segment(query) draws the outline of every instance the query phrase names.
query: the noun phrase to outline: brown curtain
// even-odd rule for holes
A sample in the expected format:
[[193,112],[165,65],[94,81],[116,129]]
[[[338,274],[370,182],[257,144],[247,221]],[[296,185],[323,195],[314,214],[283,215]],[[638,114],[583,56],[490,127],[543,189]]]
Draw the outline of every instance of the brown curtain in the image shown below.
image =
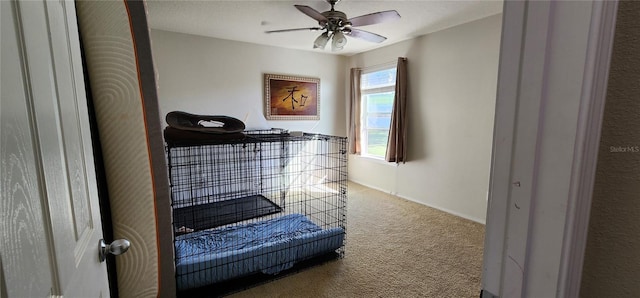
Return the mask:
[[391,122],[385,160],[389,162],[395,162],[397,163],[406,161],[407,121],[406,101],[407,99],[407,59],[402,57],[398,58],[394,102],[392,113]]
[[360,83],[361,69],[356,68],[352,68],[350,74],[350,104],[349,127],[349,154],[360,154],[361,150],[360,138],[360,130],[361,100]]

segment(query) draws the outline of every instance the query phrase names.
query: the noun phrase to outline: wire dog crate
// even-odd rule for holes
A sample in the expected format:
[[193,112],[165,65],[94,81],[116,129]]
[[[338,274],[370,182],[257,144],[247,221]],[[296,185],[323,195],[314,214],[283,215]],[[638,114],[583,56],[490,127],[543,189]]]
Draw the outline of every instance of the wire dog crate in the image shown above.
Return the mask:
[[194,133],[170,131],[174,128],[166,128],[165,134],[170,180],[173,214],[177,290],[192,289],[258,273],[275,274],[288,269],[298,262],[329,253],[343,257],[346,232],[347,168],[346,138],[316,134],[290,135],[286,130],[249,131],[237,138],[220,139],[212,135],[199,134],[195,139],[190,137]]

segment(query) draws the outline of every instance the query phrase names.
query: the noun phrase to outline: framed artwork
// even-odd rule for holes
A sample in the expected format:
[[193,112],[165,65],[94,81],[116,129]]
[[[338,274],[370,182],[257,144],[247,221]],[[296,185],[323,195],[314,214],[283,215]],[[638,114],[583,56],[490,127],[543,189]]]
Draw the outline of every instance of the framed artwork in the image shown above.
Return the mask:
[[314,78],[268,74],[264,74],[264,87],[265,115],[267,120],[320,120],[320,79]]

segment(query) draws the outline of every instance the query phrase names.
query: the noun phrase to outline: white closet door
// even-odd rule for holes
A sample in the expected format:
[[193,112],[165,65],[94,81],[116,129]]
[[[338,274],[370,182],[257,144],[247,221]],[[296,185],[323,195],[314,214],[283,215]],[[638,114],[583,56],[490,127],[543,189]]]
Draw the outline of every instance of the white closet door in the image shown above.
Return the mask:
[[98,242],[102,237],[102,231],[91,142],[75,9],[73,1],[1,1],[1,79],[0,128],[2,165],[0,175],[2,197],[0,201],[0,297],[42,297],[50,295],[60,297],[109,297],[106,265],[98,260]]

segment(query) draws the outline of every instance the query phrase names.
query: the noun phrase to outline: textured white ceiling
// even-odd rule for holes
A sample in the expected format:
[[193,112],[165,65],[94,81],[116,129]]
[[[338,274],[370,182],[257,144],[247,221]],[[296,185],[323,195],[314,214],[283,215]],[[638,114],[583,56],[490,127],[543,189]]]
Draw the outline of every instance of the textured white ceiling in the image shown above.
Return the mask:
[[[180,0],[147,0],[150,28],[251,43],[303,50],[332,53],[329,46],[324,50],[312,49],[313,43],[320,31],[302,31],[267,34],[263,31],[281,29],[315,27],[317,22],[296,9],[293,4],[307,5],[321,12],[331,9],[330,5],[324,0],[306,1],[272,0],[250,1],[243,0],[227,1],[212,0],[208,1]],[[349,37],[344,50],[332,54],[351,55],[370,50],[499,13],[502,11],[502,0],[450,1],[423,0],[407,1],[389,0],[383,1],[343,0],[336,4],[335,9],[346,13],[349,18],[385,10],[397,10],[402,19],[385,23],[359,27],[357,28],[386,36],[387,40],[380,44],[372,43]]]

